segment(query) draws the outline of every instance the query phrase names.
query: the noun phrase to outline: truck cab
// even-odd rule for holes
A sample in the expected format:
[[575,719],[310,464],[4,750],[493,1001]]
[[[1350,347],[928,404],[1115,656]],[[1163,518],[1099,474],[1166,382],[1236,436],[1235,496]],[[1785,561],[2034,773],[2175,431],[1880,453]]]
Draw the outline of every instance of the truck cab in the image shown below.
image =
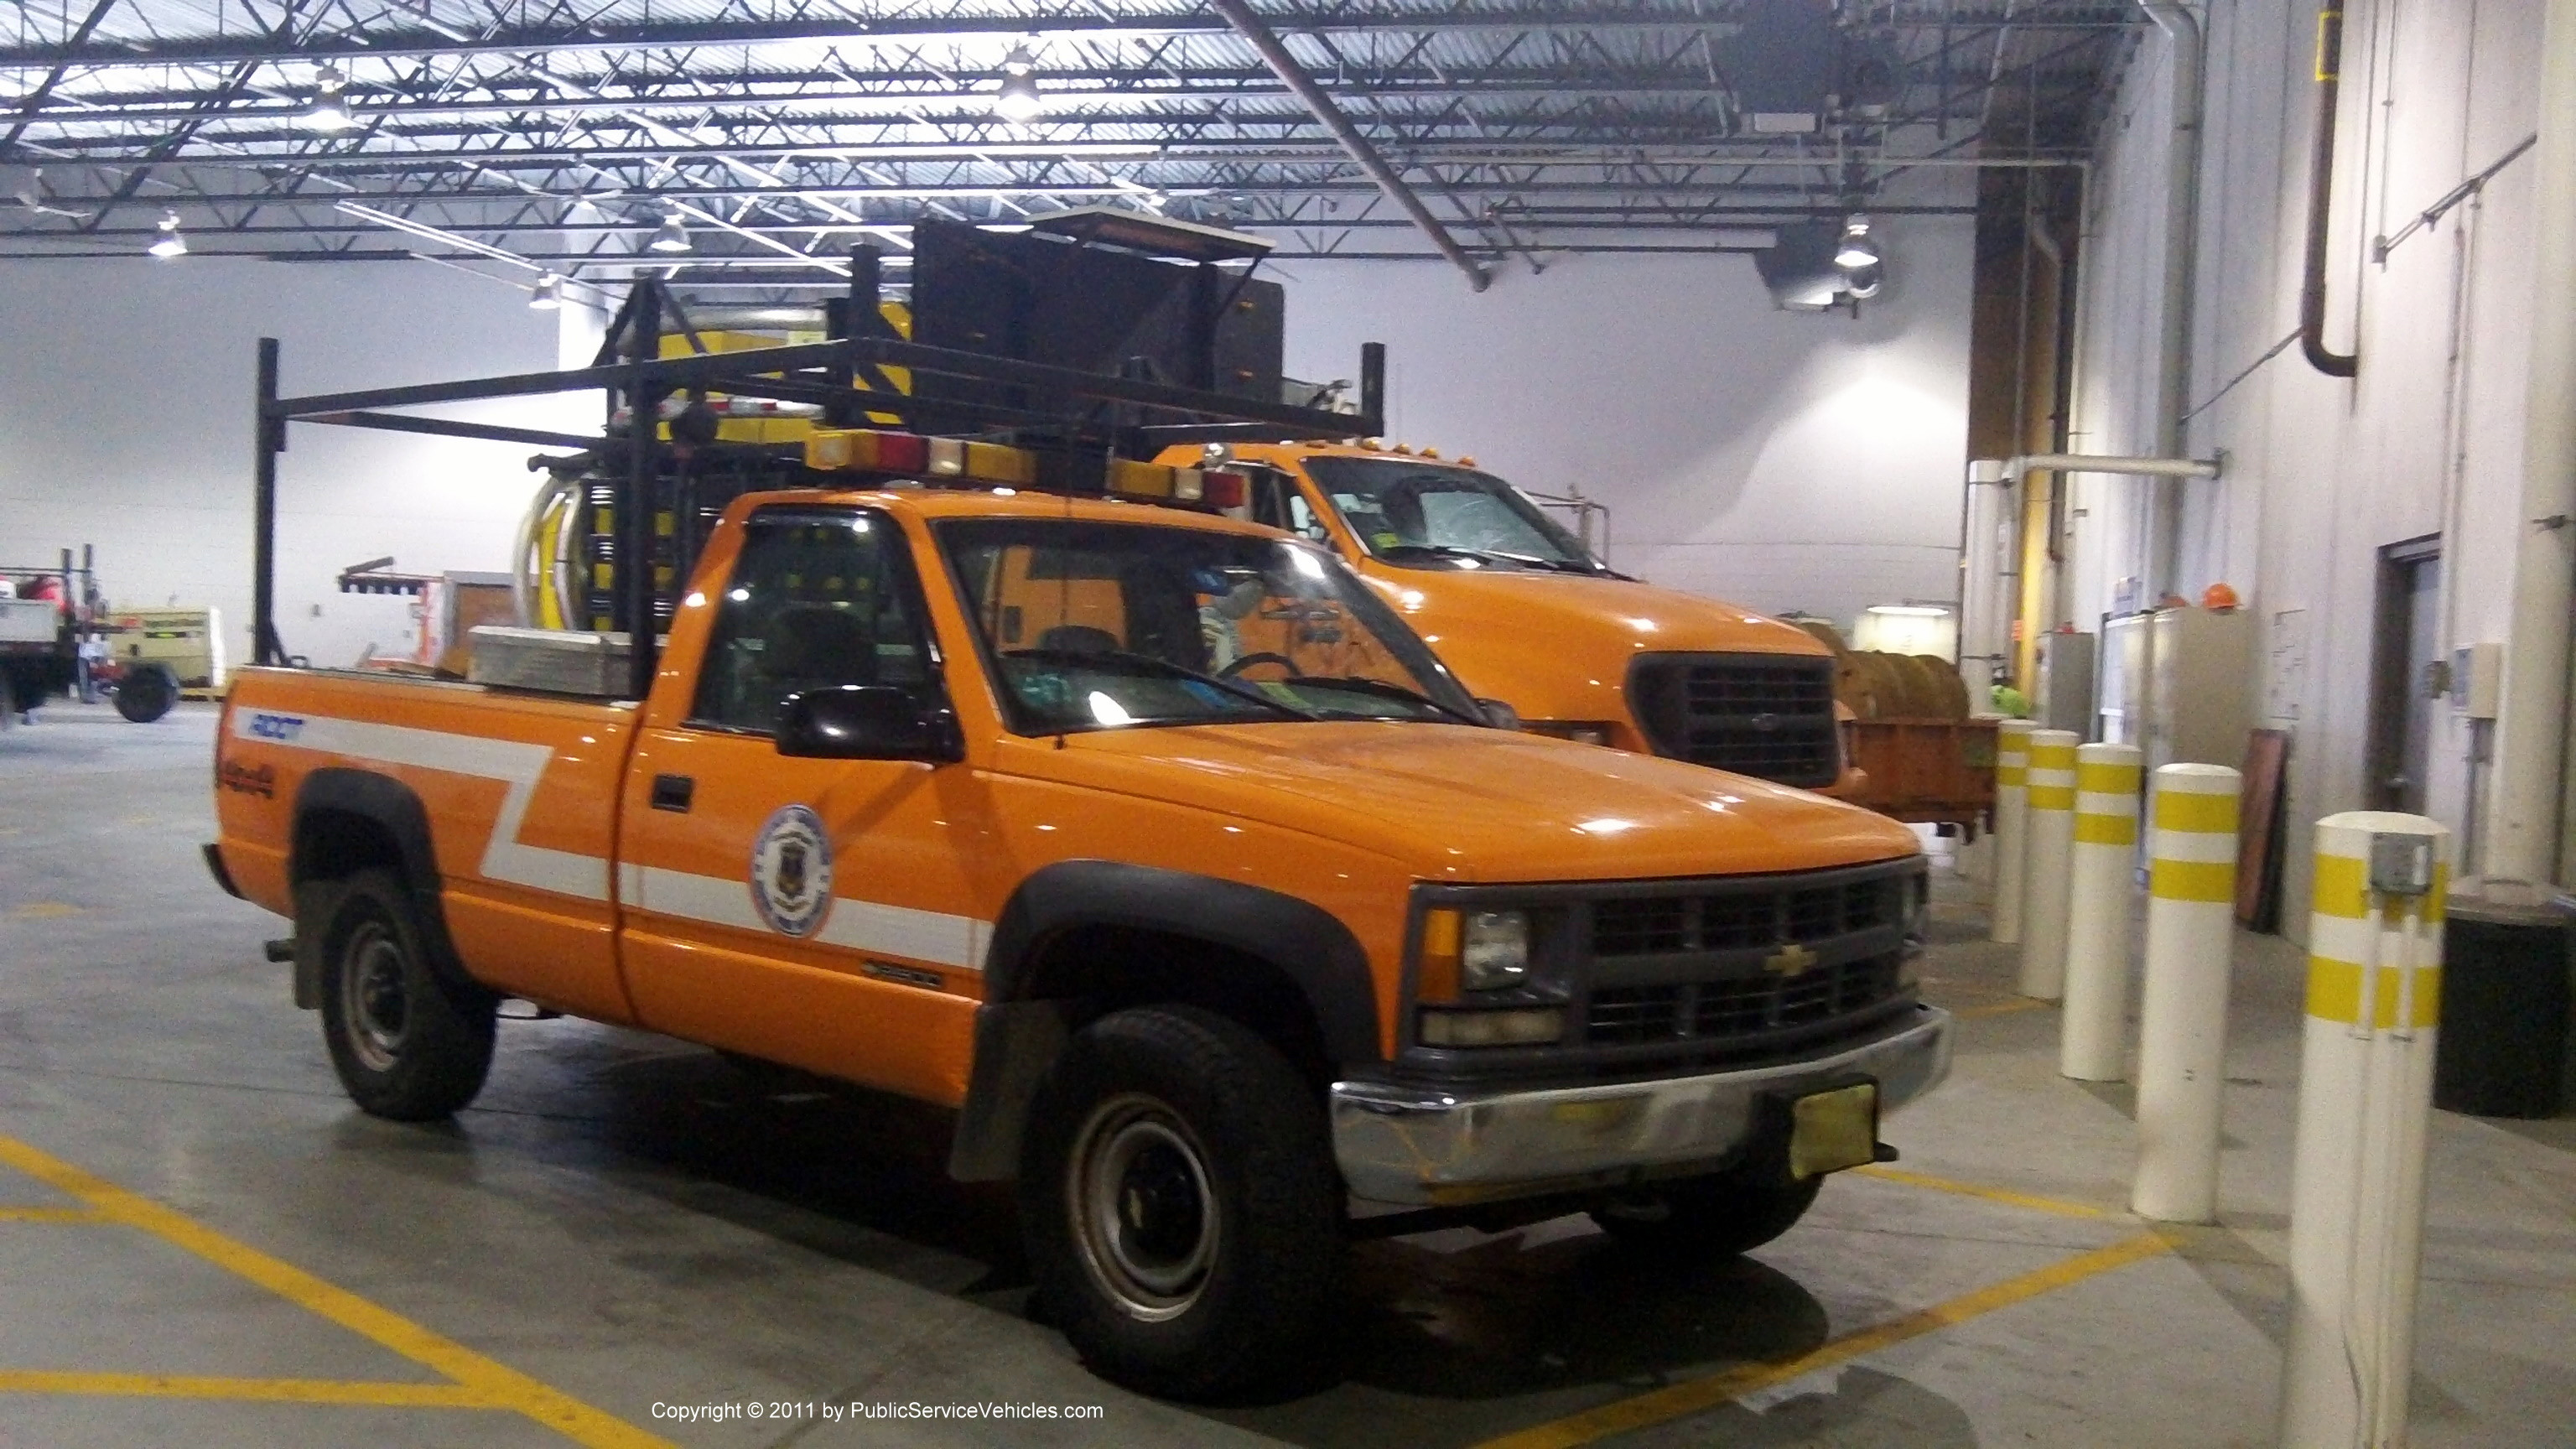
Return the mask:
[[[1831,650],[1802,630],[1731,604],[1646,584],[1610,569],[1518,489],[1462,460],[1363,442],[1226,444],[1221,458],[1252,479],[1246,516],[1332,549],[1427,638],[1476,694],[1510,705],[1526,731],[1695,762],[1800,788],[1844,793],[1856,783],[1840,748]],[[1196,459],[1199,450],[1174,449],[1163,460]]]

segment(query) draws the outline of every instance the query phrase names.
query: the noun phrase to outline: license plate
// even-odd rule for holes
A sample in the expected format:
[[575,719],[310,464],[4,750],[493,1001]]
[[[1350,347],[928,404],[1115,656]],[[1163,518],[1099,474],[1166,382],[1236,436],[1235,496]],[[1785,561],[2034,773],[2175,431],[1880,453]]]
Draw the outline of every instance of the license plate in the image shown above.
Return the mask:
[[1876,1154],[1877,1084],[1862,1083],[1798,1097],[1792,1104],[1789,1165],[1792,1176],[1800,1180],[1873,1162]]

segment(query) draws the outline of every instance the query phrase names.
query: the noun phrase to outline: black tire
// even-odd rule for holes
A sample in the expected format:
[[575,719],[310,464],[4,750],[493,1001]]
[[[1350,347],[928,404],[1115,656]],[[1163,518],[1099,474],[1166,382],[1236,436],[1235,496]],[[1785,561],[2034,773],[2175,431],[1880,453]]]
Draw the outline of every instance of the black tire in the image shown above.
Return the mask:
[[427,937],[411,894],[392,873],[379,869],[356,873],[339,893],[320,896],[329,915],[323,933],[320,1015],[333,1065],[351,1100],[371,1115],[398,1121],[427,1121],[447,1117],[473,1100],[487,1076],[494,1050],[497,997],[444,980],[427,959]]
[[115,691],[114,702],[118,713],[130,723],[151,723],[166,715],[178,700],[179,688],[176,678],[164,665],[151,665],[131,668],[122,676]]
[[1659,1255],[1715,1259],[1737,1256],[1775,1240],[1796,1224],[1816,1200],[1824,1179],[1820,1175],[1801,1182],[1760,1182],[1729,1175],[1678,1180],[1595,1207],[1590,1214],[1607,1234],[1624,1246]]
[[1341,1304],[1345,1261],[1341,1190],[1320,1097],[1275,1048],[1233,1021],[1190,1007],[1122,1010],[1090,1025],[1069,1043],[1032,1104],[1019,1189],[1023,1230],[1042,1310],[1100,1376],[1147,1393],[1196,1400],[1233,1398],[1295,1381],[1314,1360]]

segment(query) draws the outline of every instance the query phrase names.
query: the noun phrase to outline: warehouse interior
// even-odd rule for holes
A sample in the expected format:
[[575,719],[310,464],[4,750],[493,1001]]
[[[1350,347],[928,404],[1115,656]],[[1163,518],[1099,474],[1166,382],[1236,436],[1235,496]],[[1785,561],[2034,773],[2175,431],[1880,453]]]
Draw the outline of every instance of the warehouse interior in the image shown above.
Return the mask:
[[[0,35],[0,853],[0,1445],[378,1444],[2563,1445],[2576,1405],[2576,0],[1208,0],[509,4],[438,0],[18,0]],[[1219,1106],[1170,1108],[1185,1177],[1048,1193],[1044,1133],[1125,1021],[1160,1010],[1289,1073],[1278,1137],[1329,1151],[1331,1294],[1264,1316],[1197,1288],[1140,1309],[1109,1267],[1171,1190],[1217,1285],[1264,1230]],[[951,706],[905,754],[806,749],[794,694],[751,727],[708,725],[707,692],[768,525],[691,484],[697,457],[754,457],[780,517],[901,521],[920,633],[814,693],[883,691],[919,658]],[[1135,569],[963,562],[964,530],[1042,529],[1058,492],[1063,529],[1162,515],[1173,537],[1265,539],[1349,591],[1334,624],[1234,555],[1194,597],[1208,645],[1144,662],[1271,719],[1161,722],[1118,685],[1037,726],[1024,671],[1136,629]],[[364,1002],[330,849],[407,886],[405,967],[476,1010],[487,1047],[461,1102],[387,1109],[362,1050],[429,1050]],[[1903,863],[1922,880],[1879,993],[1794,1030],[1783,1004],[1891,915],[1801,935],[1793,892]],[[1807,670],[1822,765],[1787,764],[1788,695],[1745,706],[1735,755],[1677,726],[1721,707],[1656,693],[1656,660]],[[1517,534],[1399,537],[1342,478],[1379,465],[1487,478]],[[1083,349],[1028,317],[1115,320],[1104,279],[1144,260],[1227,304]],[[1005,340],[956,322],[960,258],[1064,260]],[[317,779],[368,770],[422,823],[375,855],[310,822]],[[1043,881],[1071,865],[1198,883],[1166,927]],[[1792,1202],[1745,1247],[1675,1232],[1704,1179]],[[636,974],[725,956],[773,967],[703,1001],[659,1008]],[[596,917],[497,873],[511,849],[597,869]],[[1816,1169],[1807,1106],[1866,1087],[1862,1137]],[[1773,992],[1761,1050],[1719,1044],[1718,985]],[[1721,950],[1721,903],[1776,888],[1777,928]],[[1303,684],[1378,669],[1379,714],[1336,714]],[[1440,1178],[1543,1139],[1580,1168]],[[652,894],[683,877],[724,887],[695,937]],[[1470,966],[1489,918],[1522,963],[1483,999]],[[1397,663],[1308,671],[1286,655],[1356,637]],[[596,945],[621,985],[595,997],[543,985]],[[601,684],[507,674],[571,639]],[[1349,1046],[1326,988],[1345,967],[1366,1026]],[[548,738],[542,774],[474,764]]]

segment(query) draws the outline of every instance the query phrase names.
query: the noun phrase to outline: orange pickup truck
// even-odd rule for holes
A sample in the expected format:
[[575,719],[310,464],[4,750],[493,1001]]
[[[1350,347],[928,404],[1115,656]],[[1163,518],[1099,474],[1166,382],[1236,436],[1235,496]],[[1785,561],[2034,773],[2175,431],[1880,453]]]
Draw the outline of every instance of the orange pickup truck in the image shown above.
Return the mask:
[[[955,1176],[1016,1183],[1042,1303],[1099,1373],[1176,1397],[1233,1392],[1278,1374],[1331,1328],[1343,1248],[1353,1234],[1592,1212],[1612,1234],[1670,1253],[1735,1253],[1787,1230],[1829,1173],[1883,1156],[1878,1119],[1945,1075],[1952,1029],[1915,986],[1925,867],[1906,829],[1856,808],[1697,766],[1499,729],[1399,614],[1329,552],[1264,527],[1179,508],[919,484],[873,491],[750,493],[725,510],[681,597],[649,696],[638,703],[489,683],[272,668],[244,670],[222,713],[212,869],[226,889],[292,919],[294,999],[319,1011],[332,1064],[363,1110],[401,1120],[462,1109],[484,1082],[503,998],[665,1034],[956,1108]],[[580,661],[614,641],[560,634],[516,641]]]
[[[1785,784],[1847,796],[1863,784],[1840,746],[1832,651],[1801,629],[1736,605],[1647,584],[1611,570],[1509,483],[1470,464],[1365,442],[1319,441],[1226,444],[1208,451],[1251,480],[1246,515],[1331,548],[1430,641],[1475,693],[1507,703],[1528,731],[1682,759]],[[1163,460],[1200,462],[1199,449],[1175,448]]]

